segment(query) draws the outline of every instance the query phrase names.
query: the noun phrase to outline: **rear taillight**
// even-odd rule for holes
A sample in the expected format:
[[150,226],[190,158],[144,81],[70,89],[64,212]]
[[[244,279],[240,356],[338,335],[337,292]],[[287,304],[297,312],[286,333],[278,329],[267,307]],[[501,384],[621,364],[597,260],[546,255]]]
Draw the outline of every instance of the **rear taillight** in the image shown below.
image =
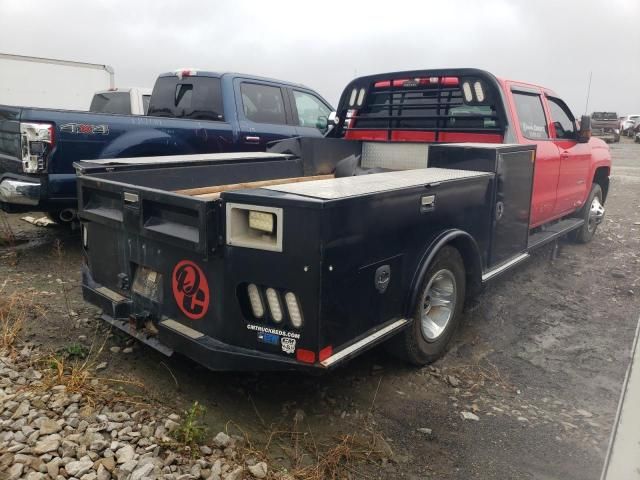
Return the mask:
[[345,117],[345,125],[346,129],[353,128],[353,123],[355,119],[356,113],[357,115],[357,110],[353,109],[349,109],[351,110],[347,110]]
[[303,321],[301,311],[296,295],[292,292],[287,292],[285,295],[285,301],[289,315],[290,320],[292,325],[296,328],[301,328]]
[[247,285],[247,295],[252,315],[257,319],[270,319],[275,325],[282,325],[284,321],[287,317],[289,325],[299,330],[302,327],[304,322],[302,308],[296,294],[290,291],[285,292],[272,287],[261,287],[252,283]]
[[46,163],[47,157],[55,145],[55,138],[53,125],[46,123],[20,123],[21,137],[22,159],[23,171],[26,173],[35,173],[45,171],[47,166]]

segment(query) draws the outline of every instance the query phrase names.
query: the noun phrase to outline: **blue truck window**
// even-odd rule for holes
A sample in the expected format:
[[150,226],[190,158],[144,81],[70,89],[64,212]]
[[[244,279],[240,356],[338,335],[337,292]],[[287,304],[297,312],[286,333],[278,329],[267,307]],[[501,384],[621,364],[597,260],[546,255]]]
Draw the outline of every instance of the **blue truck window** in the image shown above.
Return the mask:
[[330,113],[330,109],[316,97],[310,94],[304,92],[293,90],[293,93],[298,114],[298,121],[300,126],[307,127],[314,127],[323,130],[326,126],[328,117]]
[[224,121],[220,79],[216,77],[204,77],[193,76],[180,79],[176,76],[159,77],[155,84],[148,110],[148,115],[153,116],[173,117],[205,120]]
[[281,124],[286,124],[286,119],[283,96],[280,88],[270,86],[251,83],[241,83],[241,90],[244,115],[249,120],[260,123]]

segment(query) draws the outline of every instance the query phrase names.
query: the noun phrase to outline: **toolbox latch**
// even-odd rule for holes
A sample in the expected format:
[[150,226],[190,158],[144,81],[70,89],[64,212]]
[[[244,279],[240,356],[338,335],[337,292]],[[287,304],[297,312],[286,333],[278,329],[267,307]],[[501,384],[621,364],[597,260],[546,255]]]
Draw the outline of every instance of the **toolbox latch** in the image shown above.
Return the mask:
[[424,195],[421,197],[420,204],[420,208],[422,213],[424,213],[433,210],[435,207],[436,201],[436,197],[433,193],[429,195]]

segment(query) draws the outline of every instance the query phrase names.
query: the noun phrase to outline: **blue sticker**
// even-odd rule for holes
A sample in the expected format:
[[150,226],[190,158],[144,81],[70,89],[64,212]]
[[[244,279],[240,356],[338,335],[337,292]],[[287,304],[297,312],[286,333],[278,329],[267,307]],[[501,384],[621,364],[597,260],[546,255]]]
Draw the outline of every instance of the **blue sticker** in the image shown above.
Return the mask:
[[257,336],[258,340],[258,341],[269,344],[274,345],[278,345],[280,342],[280,337],[277,335],[270,333],[262,332],[258,332]]

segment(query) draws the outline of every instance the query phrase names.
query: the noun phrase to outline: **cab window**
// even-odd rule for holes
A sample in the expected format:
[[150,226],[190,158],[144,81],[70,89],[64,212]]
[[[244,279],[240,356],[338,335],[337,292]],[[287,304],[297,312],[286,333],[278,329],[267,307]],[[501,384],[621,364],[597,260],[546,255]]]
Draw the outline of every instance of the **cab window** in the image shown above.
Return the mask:
[[241,83],[241,92],[244,114],[247,119],[258,123],[281,124],[286,124],[286,117],[283,96],[280,88],[266,85],[247,83]]
[[326,130],[328,118],[331,109],[327,106],[316,97],[310,94],[304,92],[293,90],[296,108],[298,115],[298,122],[301,127],[308,127],[317,128],[322,131]]
[[534,140],[543,140],[549,138],[548,127],[540,95],[536,94],[521,92],[513,92],[513,96],[520,124],[521,132],[526,138]]
[[567,107],[562,101],[547,96],[551,117],[551,122],[553,123],[555,131],[555,138],[560,139],[576,139],[576,129],[574,120]]

